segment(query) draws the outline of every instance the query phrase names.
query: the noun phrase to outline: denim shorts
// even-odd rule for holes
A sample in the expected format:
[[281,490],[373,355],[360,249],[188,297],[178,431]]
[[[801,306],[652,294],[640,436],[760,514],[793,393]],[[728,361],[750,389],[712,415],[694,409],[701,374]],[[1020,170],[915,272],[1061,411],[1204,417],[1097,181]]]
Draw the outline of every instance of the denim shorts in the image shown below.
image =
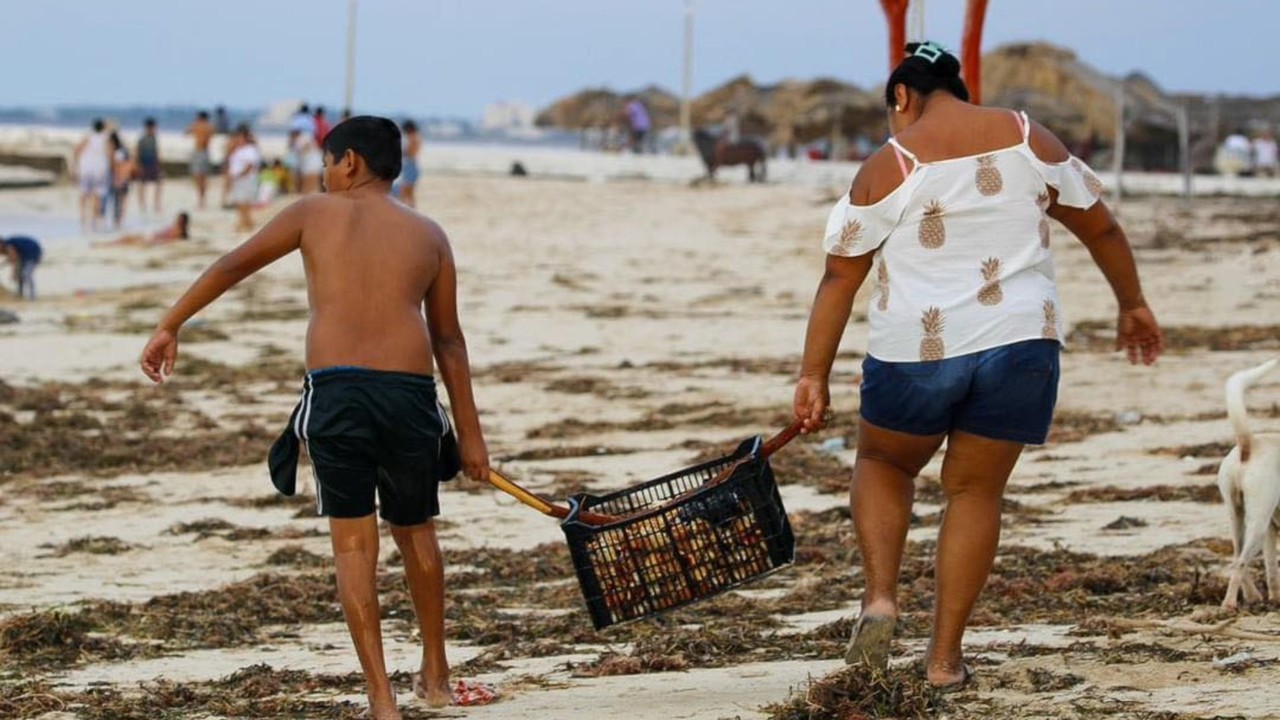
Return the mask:
[[1057,397],[1060,346],[1055,340],[1037,339],[1015,343],[939,361],[917,362],[884,362],[868,355],[864,360],[861,390],[861,415],[868,423],[885,429],[918,435],[935,435],[957,430],[988,438],[1030,444],[1043,444],[1047,438]]

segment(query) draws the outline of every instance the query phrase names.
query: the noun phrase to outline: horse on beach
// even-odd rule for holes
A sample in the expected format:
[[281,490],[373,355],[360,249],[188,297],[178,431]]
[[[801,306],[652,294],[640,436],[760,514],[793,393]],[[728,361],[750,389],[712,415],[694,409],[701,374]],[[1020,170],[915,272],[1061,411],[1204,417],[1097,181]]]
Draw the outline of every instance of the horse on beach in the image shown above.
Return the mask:
[[[720,137],[704,129],[697,129],[693,134],[694,143],[707,171],[707,178],[714,181],[716,170],[721,167],[744,164],[748,166],[749,182],[764,182],[766,178],[766,150],[762,142],[756,139],[745,139],[732,143],[721,143]],[[757,162],[760,168],[757,174]]]

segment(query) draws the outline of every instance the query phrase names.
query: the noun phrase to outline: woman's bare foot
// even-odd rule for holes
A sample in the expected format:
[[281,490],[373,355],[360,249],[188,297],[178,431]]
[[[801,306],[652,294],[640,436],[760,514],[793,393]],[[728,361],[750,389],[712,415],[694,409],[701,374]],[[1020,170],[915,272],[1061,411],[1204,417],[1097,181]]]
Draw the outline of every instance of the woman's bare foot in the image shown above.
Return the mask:
[[435,708],[448,707],[451,702],[452,695],[448,677],[432,680],[428,678],[427,671],[424,669],[414,675],[413,689],[415,696],[426,701],[429,706]]

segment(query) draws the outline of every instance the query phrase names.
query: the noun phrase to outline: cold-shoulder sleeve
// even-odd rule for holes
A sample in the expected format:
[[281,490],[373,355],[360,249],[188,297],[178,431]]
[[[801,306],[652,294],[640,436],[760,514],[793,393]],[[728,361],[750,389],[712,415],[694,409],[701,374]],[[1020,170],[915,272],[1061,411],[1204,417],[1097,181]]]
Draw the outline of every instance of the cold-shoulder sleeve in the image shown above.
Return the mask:
[[895,191],[878,203],[868,206],[853,205],[847,193],[832,208],[827,221],[823,244],[826,253],[846,257],[855,257],[876,251],[900,221],[903,212],[902,193]]
[[1082,209],[1088,209],[1096,203],[1104,191],[1104,186],[1092,169],[1077,157],[1071,156],[1068,160],[1058,163],[1049,163],[1033,157],[1033,162],[1045,183],[1057,191],[1057,204]]

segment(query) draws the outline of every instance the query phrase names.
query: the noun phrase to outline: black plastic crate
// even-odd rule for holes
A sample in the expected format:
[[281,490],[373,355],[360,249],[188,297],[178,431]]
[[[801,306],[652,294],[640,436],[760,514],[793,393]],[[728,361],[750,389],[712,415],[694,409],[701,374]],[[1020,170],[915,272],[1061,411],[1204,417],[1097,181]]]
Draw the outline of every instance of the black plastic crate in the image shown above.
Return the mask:
[[[730,455],[647,482],[638,486],[603,496],[577,495],[571,500],[572,513],[562,524],[588,610],[597,629],[649,616],[713,596],[792,563],[796,544],[768,459],[761,454],[762,440],[757,437],[744,442]],[[602,527],[576,521],[579,511],[589,511],[626,518]],[[732,467],[730,477],[712,486],[707,483]]]

